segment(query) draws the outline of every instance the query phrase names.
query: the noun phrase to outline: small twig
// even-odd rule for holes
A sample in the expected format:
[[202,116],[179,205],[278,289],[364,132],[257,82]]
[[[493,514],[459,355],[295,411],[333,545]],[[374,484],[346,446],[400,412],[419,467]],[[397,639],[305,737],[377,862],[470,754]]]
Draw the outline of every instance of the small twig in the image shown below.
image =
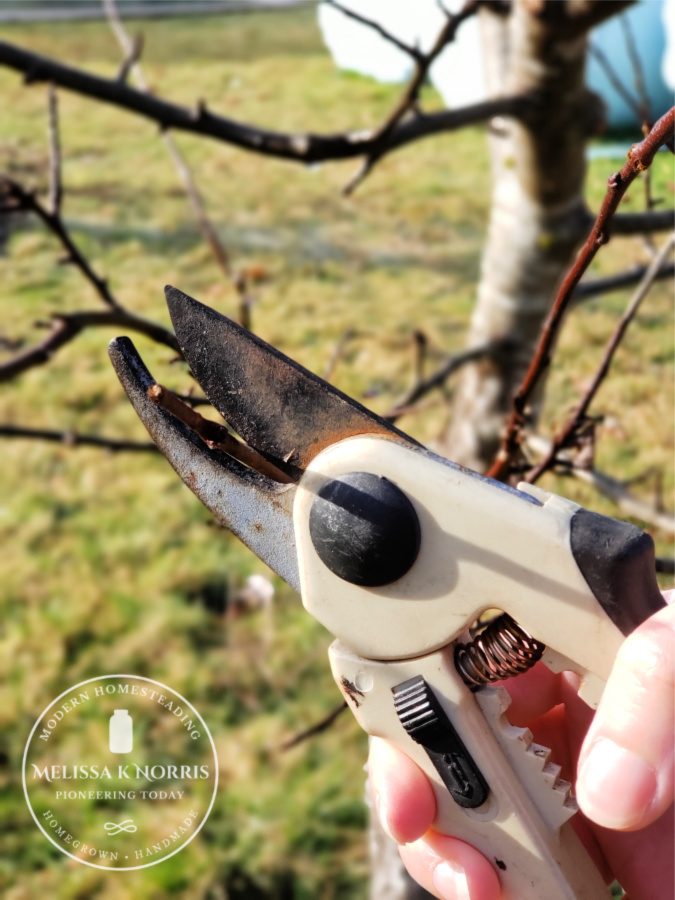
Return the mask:
[[[230,255],[206,209],[206,205],[185,157],[179,148],[172,134],[163,131],[162,139],[181,180],[200,231],[209,248],[216,263],[225,277],[235,289],[239,298],[239,320],[243,327],[250,329],[252,300],[245,275],[234,270]],[[106,14],[111,28],[122,50],[127,55],[117,80],[126,81],[129,74],[133,74],[141,91],[149,92],[149,86],[145,78],[139,59],[142,46],[142,35],[132,39],[126,29],[119,13],[116,0],[103,0]]]
[[560,474],[569,475],[592,486],[607,498],[612,500],[623,513],[658,528],[668,534],[675,534],[675,518],[657,509],[633,495],[627,490],[622,482],[594,469],[581,469],[573,466],[567,471],[562,469]]
[[411,390],[413,390],[424,381],[425,370],[427,357],[428,345],[429,343],[426,334],[420,330],[415,330],[412,336],[413,340],[414,358],[413,366],[414,376],[414,381]]
[[415,60],[419,60],[422,55],[421,51],[417,48],[404,42],[383,27],[380,23],[344,6],[336,0],[321,0],[325,5],[338,11],[348,18],[366,26],[375,31],[383,38],[390,43]]
[[49,149],[49,208],[53,216],[60,216],[63,196],[62,177],[62,163],[58,112],[58,101],[56,89],[53,83],[49,83],[48,92],[48,127]]
[[466,364],[493,354],[498,351],[500,344],[496,343],[489,344],[473,347],[450,356],[428,377],[420,380],[407,392],[383,418],[393,422],[404,413],[410,412],[413,405],[434,389],[443,387],[448,378]]
[[[624,40],[633,75],[633,83],[639,100],[641,111],[641,125],[643,134],[647,134],[651,126],[652,118],[652,110],[644,75],[644,69],[640,57],[629,18],[621,15],[619,22],[622,28]],[[654,208],[655,202],[652,192],[652,180],[651,171],[649,168],[644,174],[643,180],[644,188],[645,207],[648,212]],[[654,251],[654,242],[645,232],[644,241],[650,251]]]
[[5,350],[3,351],[14,352],[25,346],[25,340],[22,338],[12,338],[6,335],[0,335],[0,351]]
[[365,179],[384,153],[379,147],[409,112],[414,111],[421,117],[418,105],[420,92],[433,62],[448,44],[452,42],[461,23],[476,13],[480,5],[479,0],[466,0],[462,8],[456,13],[446,13],[446,21],[430,50],[424,52],[401,41],[377,23],[351,10],[332,0],[323,0],[330,6],[339,10],[345,15],[373,29],[385,39],[410,56],[415,64],[415,70],[407,86],[393,109],[382,124],[372,135],[373,149],[365,155],[362,165],[343,188],[343,194],[350,195]]
[[[614,503],[625,514],[659,529],[668,534],[675,534],[675,517],[635,496],[628,490],[626,483],[596,469],[581,468],[574,466],[572,462],[559,458],[556,464],[561,466],[555,471],[562,476],[572,477],[589,485]],[[550,451],[551,441],[539,435],[528,434],[526,438],[526,447],[539,456],[545,455]]]
[[641,128],[645,120],[643,114],[643,109],[638,99],[632,94],[614,68],[606,54],[596,44],[592,43],[589,46],[590,53],[594,56],[604,72],[608,80],[616,91],[635,115],[635,116]]
[[622,28],[624,40],[632,71],[634,84],[639,103],[641,115],[641,125],[645,134],[650,130],[652,118],[651,105],[644,75],[644,70],[637,47],[629,18],[625,16],[619,16],[618,22]]
[[13,204],[12,209],[33,212],[38,216],[48,229],[59,241],[66,252],[66,259],[77,267],[85,278],[93,287],[103,302],[111,308],[117,310],[121,308],[119,303],[111,291],[106,279],[99,276],[73,240],[59,212],[52,212],[43,205],[32,192],[26,190],[17,182],[4,176],[0,176],[0,195],[4,195],[4,199]]
[[602,245],[608,241],[610,224],[616,210],[626,191],[635,178],[651,164],[659,148],[665,144],[672,149],[673,145],[675,118],[675,106],[657,121],[647,137],[630,149],[627,161],[620,171],[610,176],[606,194],[594,224],[575,261],[563,280],[547,317],[528,369],[514,397],[512,411],[505,429],[500,449],[488,473],[491,477],[502,478],[508,474],[509,467],[518,450],[521,430],[525,422],[527,405],[550,363],[552,350],[559,329],[575,289],[581,278]]
[[200,395],[195,395],[191,393],[182,394],[176,392],[176,396],[184,403],[194,408],[202,406],[210,406],[211,404],[207,397]]
[[655,276],[665,259],[672,251],[675,246],[675,236],[671,236],[664,244],[650,264],[607,344],[600,364],[593,378],[567,422],[554,438],[548,453],[526,477],[526,481],[534,483],[553,465],[559,452],[572,444],[587,418],[589,408],[608,373],[616,352],[622,341],[627,329],[634,318],[642,302],[654,284]]
[[51,327],[46,337],[38,343],[21,350],[13,356],[0,363],[0,382],[8,381],[27,370],[49,362],[56,352],[75,338],[86,328],[116,326],[143,334],[154,341],[180,353],[179,345],[173,333],[152,321],[136,315],[122,308],[118,307],[112,310],[104,311],[93,310],[53,315]]
[[358,335],[355,329],[347,329],[341,336],[337,342],[326,365],[322,376],[325,381],[331,380],[339,363],[343,357],[347,347],[354,339]]
[[148,397],[181,421],[197,434],[210,448],[220,450],[235,458],[249,467],[275,481],[283,483],[292,483],[293,479],[270,462],[259,453],[233,437],[225,426],[203,417],[191,406],[183,402],[178,395],[159,384],[155,383],[148,388],[147,393]]
[[335,708],[326,716],[308,728],[285,740],[278,746],[277,750],[281,752],[285,752],[303,743],[307,740],[327,730],[335,721],[348,707],[345,700],[340,705]]
[[[132,39],[126,55],[121,65],[117,75],[117,80],[123,83],[125,83],[133,69],[138,65],[144,46],[144,37],[142,33],[138,33]],[[108,4],[107,0],[104,1],[107,10]]]
[[0,437],[4,438],[37,440],[64,444],[69,447],[86,446],[91,446],[108,450],[114,452],[157,452],[157,446],[151,442],[139,442],[110,438],[89,434],[83,434],[73,431],[61,431],[26,427],[3,424],[0,428]]

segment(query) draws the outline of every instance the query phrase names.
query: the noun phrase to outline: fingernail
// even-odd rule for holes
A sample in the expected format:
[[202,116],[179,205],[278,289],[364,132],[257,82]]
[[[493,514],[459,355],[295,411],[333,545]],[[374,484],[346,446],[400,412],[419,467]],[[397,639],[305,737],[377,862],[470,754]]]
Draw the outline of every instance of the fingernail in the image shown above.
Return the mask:
[[375,807],[382,830],[386,833],[389,838],[396,841],[389,823],[388,809],[387,806],[386,801],[380,793],[376,790],[374,790],[374,799]]
[[581,764],[577,786],[577,798],[584,812],[597,824],[614,829],[629,828],[639,823],[654,797],[657,788],[656,773],[648,763],[632,751],[620,746],[610,739],[600,738],[593,744]]
[[448,861],[443,861],[437,865],[433,871],[432,877],[434,888],[442,900],[471,900],[468,882],[466,875],[463,869],[457,868]]

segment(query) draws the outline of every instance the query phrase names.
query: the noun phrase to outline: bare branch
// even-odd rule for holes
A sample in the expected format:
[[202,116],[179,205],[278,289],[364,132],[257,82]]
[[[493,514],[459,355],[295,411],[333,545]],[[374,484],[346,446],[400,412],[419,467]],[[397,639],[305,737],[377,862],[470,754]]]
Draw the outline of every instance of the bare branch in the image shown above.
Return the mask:
[[518,450],[521,429],[525,422],[527,405],[550,362],[554,342],[575,288],[601,246],[608,241],[611,221],[622,198],[638,174],[650,166],[659,148],[665,144],[672,148],[674,135],[675,111],[675,107],[660,118],[646,137],[630,149],[627,161],[620,171],[610,177],[606,194],[595,222],[574,263],[563,280],[542,329],[538,343],[527,371],[514,397],[512,412],[506,427],[499,452],[488,473],[492,477],[501,478],[507,475],[511,462]]
[[650,100],[645,81],[644,70],[637,47],[629,19],[625,16],[621,16],[618,21],[622,28],[624,39],[632,70],[635,89],[638,97],[641,110],[641,122],[646,134],[651,126],[652,117]]
[[672,575],[675,575],[675,558],[667,558],[657,557],[655,561],[657,573]]
[[639,101],[629,90],[614,68],[606,54],[595,44],[591,43],[589,46],[589,52],[594,56],[604,72],[611,85],[635,115],[638,123],[641,127],[645,120],[643,113],[643,109]]
[[[127,81],[130,74],[134,69],[139,70],[139,61],[143,51],[144,45],[144,36],[139,32],[129,43],[127,54],[122,62],[117,75],[117,80],[123,83]],[[104,0],[106,11],[110,17],[109,6],[111,5],[108,0]]]
[[36,344],[22,350],[7,360],[0,363],[0,382],[8,381],[27,370],[49,362],[56,352],[75,338],[86,328],[116,326],[142,334],[154,341],[168,347],[180,354],[180,350],[177,340],[172,332],[152,321],[136,315],[120,307],[106,311],[83,311],[53,315],[51,328],[45,338]]
[[381,156],[405,144],[430,135],[487,120],[499,115],[521,118],[527,114],[531,101],[527,95],[500,98],[455,111],[446,110],[401,123],[383,139],[378,139],[374,130],[326,135],[306,133],[288,134],[255,127],[213,113],[202,106],[198,109],[183,107],[131,87],[114,79],[103,78],[0,40],[0,64],[24,74],[26,82],[52,81],[60,87],[126,109],[158,123],[164,129],[175,129],[199,134],[261,154],[308,164],[335,159],[354,158],[377,150]]
[[[191,206],[199,229],[222,273],[235,289],[239,297],[239,320],[244,327],[250,328],[250,313],[253,299],[249,296],[247,278],[241,273],[234,271],[229,253],[207,211],[205,202],[185,157],[179,148],[172,134],[164,132],[161,137],[178,173]],[[119,14],[116,0],[104,0],[104,7],[111,28],[125,56],[124,64],[117,80],[126,81],[131,73],[141,90],[149,94],[149,87],[139,61],[142,44],[141,36],[132,39],[127,31]]]
[[54,216],[60,216],[61,210],[63,193],[62,182],[62,165],[58,113],[58,102],[57,93],[53,83],[49,83],[48,92],[48,127],[49,149],[49,209]]
[[348,707],[345,700],[340,705],[334,708],[331,712],[316,723],[282,742],[277,749],[282,752],[287,751],[299,745],[309,739],[327,730],[334,722]]
[[[593,470],[571,467],[568,473],[573,477],[592,486],[604,496],[613,501],[623,513],[657,528],[669,534],[675,534],[675,518],[658,510],[630,493],[622,482],[594,469]],[[568,474],[565,470],[561,470],[560,474]]]
[[151,442],[140,442],[108,438],[97,435],[83,434],[73,431],[60,431],[2,424],[0,424],[0,437],[15,439],[25,439],[61,443],[68,447],[88,446],[101,448],[114,452],[147,452],[154,453],[158,452],[155,444]]
[[35,213],[62,245],[66,252],[66,259],[77,267],[94,288],[103,302],[112,309],[120,309],[120,304],[112,293],[106,280],[97,274],[87,259],[74,242],[59,212],[51,212],[38,200],[34,193],[27,190],[15,181],[4,176],[0,176],[0,197],[12,210],[22,210]]
[[[597,470],[577,467],[570,462],[566,465],[563,458],[562,464],[557,470],[557,474],[572,477],[589,485],[616,504],[623,513],[659,529],[668,534],[675,534],[675,518],[657,507],[651,505],[630,492],[625,483]],[[550,451],[551,443],[548,439],[538,435],[528,435],[526,439],[526,447],[538,455],[547,455]]]
[[499,350],[499,344],[490,344],[473,347],[451,356],[427,378],[418,381],[411,389],[389,412],[385,414],[384,418],[392,422],[405,412],[410,412],[412,406],[434,389],[443,387],[448,378],[463,366],[469,363],[493,354]]
[[[344,194],[349,195],[363,182],[378,161],[384,154],[380,146],[409,112],[415,110],[418,119],[422,115],[417,107],[420,91],[428,75],[431,65],[447,45],[453,40],[461,23],[476,13],[480,5],[479,0],[466,0],[463,6],[457,13],[451,14],[446,11],[446,21],[430,50],[425,53],[402,44],[390,34],[369,20],[365,20],[388,40],[408,53],[415,61],[415,71],[410,81],[393,110],[374,134],[373,139],[375,146],[367,155],[362,165],[343,190]],[[346,15],[350,13],[332,0],[324,0],[331,5],[339,7]],[[350,17],[365,21],[357,13]]]
[[347,17],[375,31],[383,38],[390,43],[415,60],[419,60],[422,55],[421,51],[417,48],[407,44],[388,31],[379,23],[374,20],[362,15],[354,10],[344,6],[336,0],[322,0],[323,4],[338,11]]
[[[574,302],[582,301],[609,292],[638,284],[644,278],[648,266],[635,266],[630,269],[607,277],[591,279],[578,284],[573,293]],[[662,265],[654,275],[654,282],[675,277],[675,264]]]
[[524,480],[534,484],[541,475],[553,466],[559,451],[571,445],[586,421],[589,408],[608,373],[616,352],[622,341],[627,329],[637,313],[640,305],[654,284],[655,276],[662,264],[675,246],[675,236],[671,236],[665,243],[649,265],[644,276],[630,300],[628,305],[606,347],[600,365],[574,411],[559,433],[554,437],[549,452]]
[[329,381],[331,380],[338,364],[342,358],[349,343],[355,339],[357,335],[356,329],[347,329],[341,336],[336,345],[327,363],[322,376],[324,380]]

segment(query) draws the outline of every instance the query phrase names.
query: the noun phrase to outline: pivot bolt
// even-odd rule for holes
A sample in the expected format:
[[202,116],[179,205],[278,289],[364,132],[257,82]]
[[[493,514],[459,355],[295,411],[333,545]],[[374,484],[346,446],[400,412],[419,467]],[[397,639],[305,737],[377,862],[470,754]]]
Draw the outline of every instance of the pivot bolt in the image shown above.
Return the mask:
[[319,491],[310,511],[309,522],[310,535],[315,549],[322,562],[337,576],[353,584],[369,587],[381,586],[397,581],[410,569],[419,553],[421,535],[418,517],[410,500],[398,487],[386,478],[370,473],[356,472],[341,476],[324,484]]

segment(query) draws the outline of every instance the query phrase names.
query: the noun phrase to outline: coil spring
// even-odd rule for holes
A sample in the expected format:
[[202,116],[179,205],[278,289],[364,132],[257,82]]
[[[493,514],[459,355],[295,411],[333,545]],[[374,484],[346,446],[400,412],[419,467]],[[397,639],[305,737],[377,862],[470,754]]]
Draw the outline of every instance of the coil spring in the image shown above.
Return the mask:
[[503,613],[492,621],[470,643],[458,645],[455,650],[455,666],[467,686],[475,690],[486,684],[528,671],[542,656],[545,646],[520,627],[510,615]]

